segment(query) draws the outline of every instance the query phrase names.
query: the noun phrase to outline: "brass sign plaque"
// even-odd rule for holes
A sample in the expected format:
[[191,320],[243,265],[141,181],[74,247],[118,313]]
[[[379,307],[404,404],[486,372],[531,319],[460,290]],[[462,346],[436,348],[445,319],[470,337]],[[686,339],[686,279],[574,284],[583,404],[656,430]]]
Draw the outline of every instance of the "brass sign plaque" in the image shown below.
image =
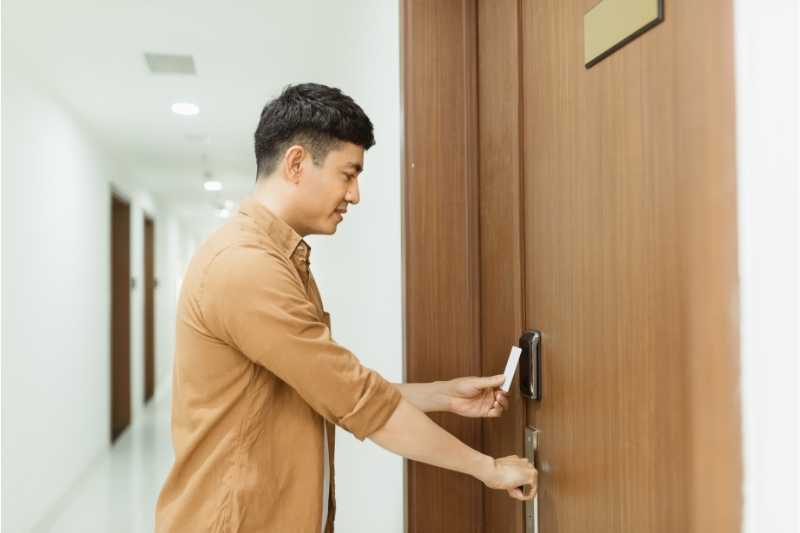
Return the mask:
[[664,15],[663,0],[602,0],[584,16],[584,57],[585,67],[589,68],[651,28],[663,21]]

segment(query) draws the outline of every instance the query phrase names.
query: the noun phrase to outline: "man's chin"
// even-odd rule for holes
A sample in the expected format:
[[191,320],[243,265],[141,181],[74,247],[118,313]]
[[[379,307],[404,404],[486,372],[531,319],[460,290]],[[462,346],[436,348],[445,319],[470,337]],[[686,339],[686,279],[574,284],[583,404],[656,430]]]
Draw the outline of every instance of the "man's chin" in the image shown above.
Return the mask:
[[338,224],[332,224],[334,225],[330,226],[323,230],[319,231],[319,234],[327,235],[331,235],[335,234],[338,228]]
[[335,234],[341,222],[341,220],[337,220],[333,222],[333,223],[330,227],[329,233],[328,234],[330,235]]

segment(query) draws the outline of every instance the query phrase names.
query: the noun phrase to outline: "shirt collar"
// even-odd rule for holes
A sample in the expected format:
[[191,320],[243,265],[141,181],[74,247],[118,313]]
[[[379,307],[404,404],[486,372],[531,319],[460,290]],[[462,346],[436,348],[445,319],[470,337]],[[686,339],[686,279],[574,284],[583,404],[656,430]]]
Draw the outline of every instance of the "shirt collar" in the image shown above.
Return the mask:
[[240,204],[239,212],[253,219],[259,228],[267,234],[290,260],[296,253],[302,259],[308,261],[310,254],[310,247],[294,229],[255,198],[251,196],[244,199]]

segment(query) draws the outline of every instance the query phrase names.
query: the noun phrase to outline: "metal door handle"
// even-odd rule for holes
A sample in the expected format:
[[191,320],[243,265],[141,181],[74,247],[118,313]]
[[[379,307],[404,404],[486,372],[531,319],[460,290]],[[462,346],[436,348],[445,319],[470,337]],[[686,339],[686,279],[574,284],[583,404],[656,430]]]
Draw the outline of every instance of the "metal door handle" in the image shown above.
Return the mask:
[[[530,500],[525,502],[525,533],[538,533],[538,486],[537,488],[537,496]],[[528,426],[525,429],[525,454],[528,461],[536,466],[535,458],[540,432],[535,428]]]

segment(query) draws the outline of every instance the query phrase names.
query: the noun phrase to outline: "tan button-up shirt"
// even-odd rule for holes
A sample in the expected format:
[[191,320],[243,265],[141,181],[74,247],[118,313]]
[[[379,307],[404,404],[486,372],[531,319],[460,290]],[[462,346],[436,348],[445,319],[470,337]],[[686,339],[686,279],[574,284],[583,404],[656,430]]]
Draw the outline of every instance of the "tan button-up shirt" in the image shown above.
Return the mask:
[[172,437],[176,459],[161,491],[156,508],[156,530],[160,533],[260,533],[319,532],[322,520],[323,468],[323,427],[327,428],[331,474],[328,518],[324,531],[332,533],[335,508],[333,481],[334,423],[344,428],[361,440],[383,426],[400,401],[400,392],[377,373],[362,366],[352,353],[332,340],[329,319],[309,267],[309,247],[292,228],[251,197],[242,203],[240,211],[199,249],[186,272],[178,306],[172,398]]

